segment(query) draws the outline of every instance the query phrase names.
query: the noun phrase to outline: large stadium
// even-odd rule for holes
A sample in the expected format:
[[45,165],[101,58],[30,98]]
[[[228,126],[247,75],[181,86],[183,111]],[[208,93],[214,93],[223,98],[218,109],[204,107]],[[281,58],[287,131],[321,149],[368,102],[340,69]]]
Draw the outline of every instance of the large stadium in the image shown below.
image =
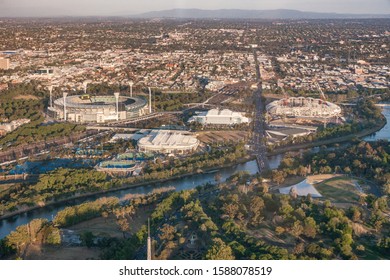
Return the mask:
[[341,113],[341,108],[337,105],[333,103],[319,99],[312,98],[298,97],[290,97],[277,100],[272,102],[266,106],[267,112],[274,118],[282,117],[286,117],[321,118],[327,118],[339,116]]
[[113,121],[117,121],[135,118],[143,115],[149,113],[148,102],[142,97],[133,97],[119,96],[119,93],[109,96],[93,96],[88,94],[82,95],[75,95],[69,96],[65,93],[63,97],[55,100],[52,105],[48,108],[48,112],[51,117],[61,120],[83,123],[101,123]]

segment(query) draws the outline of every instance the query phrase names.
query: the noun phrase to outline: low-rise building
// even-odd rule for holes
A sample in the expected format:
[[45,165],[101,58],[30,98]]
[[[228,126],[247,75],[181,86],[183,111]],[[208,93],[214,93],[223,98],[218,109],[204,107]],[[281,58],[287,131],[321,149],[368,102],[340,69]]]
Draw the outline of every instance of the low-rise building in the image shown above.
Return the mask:
[[213,109],[206,112],[198,112],[196,116],[191,117],[187,122],[196,122],[200,123],[204,125],[228,125],[243,124],[250,123],[251,119],[244,116],[244,113],[240,112],[234,112],[228,109],[221,110]]
[[198,148],[200,141],[189,132],[182,131],[164,130],[152,130],[148,135],[142,138],[138,142],[138,147],[139,151],[146,152],[173,153],[181,153],[192,152]]
[[0,123],[0,136],[2,136],[8,133],[13,131],[19,127],[30,122],[30,120],[28,119],[17,119],[19,120],[15,120],[8,123]]

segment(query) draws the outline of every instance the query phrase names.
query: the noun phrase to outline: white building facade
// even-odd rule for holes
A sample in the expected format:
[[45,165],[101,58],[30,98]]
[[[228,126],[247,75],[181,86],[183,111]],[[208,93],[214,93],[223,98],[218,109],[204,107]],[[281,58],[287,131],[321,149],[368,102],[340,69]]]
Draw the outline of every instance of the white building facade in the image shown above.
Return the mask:
[[226,125],[245,124],[250,123],[251,119],[244,116],[244,113],[240,112],[234,112],[228,109],[221,110],[213,109],[206,112],[198,112],[196,116],[191,117],[188,121],[189,123],[193,122],[197,122],[204,125]]

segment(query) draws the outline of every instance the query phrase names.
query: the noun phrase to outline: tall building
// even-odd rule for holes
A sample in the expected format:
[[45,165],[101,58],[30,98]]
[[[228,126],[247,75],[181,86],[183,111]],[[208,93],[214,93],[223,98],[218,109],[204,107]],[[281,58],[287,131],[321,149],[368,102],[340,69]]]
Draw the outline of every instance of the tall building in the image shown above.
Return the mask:
[[7,58],[1,58],[0,56],[0,69],[7,70],[9,69],[10,65],[10,60]]

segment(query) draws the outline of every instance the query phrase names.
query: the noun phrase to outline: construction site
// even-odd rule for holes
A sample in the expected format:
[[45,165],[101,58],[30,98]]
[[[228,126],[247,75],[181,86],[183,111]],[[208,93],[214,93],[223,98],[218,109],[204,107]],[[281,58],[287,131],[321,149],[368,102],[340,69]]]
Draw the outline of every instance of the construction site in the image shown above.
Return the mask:
[[326,97],[317,83],[317,86],[320,92],[320,98],[306,97],[291,97],[287,95],[283,88],[282,89],[284,95],[282,99],[275,100],[266,105],[268,130],[267,128],[266,133],[269,142],[273,143],[282,141],[288,138],[294,138],[308,135],[317,131],[317,128],[321,126],[325,127],[330,124],[335,125],[341,124],[344,120],[341,107],[333,103],[326,100]]

